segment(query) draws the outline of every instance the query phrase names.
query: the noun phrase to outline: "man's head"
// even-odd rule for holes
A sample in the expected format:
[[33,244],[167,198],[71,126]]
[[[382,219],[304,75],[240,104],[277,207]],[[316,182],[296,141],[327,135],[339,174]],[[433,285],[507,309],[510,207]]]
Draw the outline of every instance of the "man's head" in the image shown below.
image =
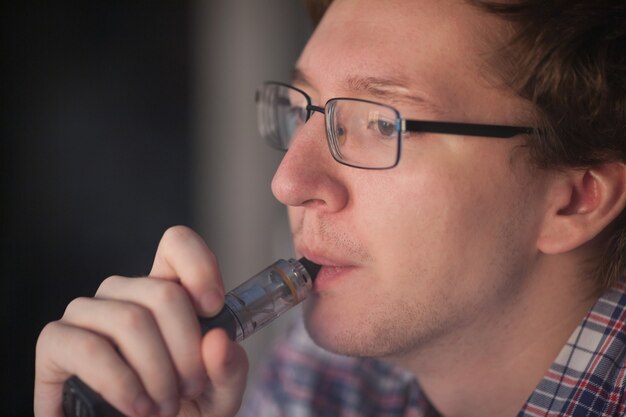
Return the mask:
[[[451,336],[456,329],[475,326],[528,307],[521,294],[530,294],[542,285],[538,277],[557,265],[545,259],[575,259],[598,252],[589,243],[624,209],[624,169],[616,163],[593,171],[549,170],[537,158],[530,138],[523,135],[508,140],[466,136],[419,133],[403,135],[401,160],[395,168],[381,171],[361,170],[338,164],[331,156],[325,139],[324,117],[317,112],[298,131],[273,180],[273,192],[288,207],[297,251],[325,266],[317,280],[317,290],[307,306],[306,321],[310,333],[323,346],[352,355],[397,355]],[[294,84],[307,93],[318,107],[337,96],[382,101],[397,108],[406,119],[539,127],[558,132],[538,106],[521,90],[515,90],[494,63],[507,52],[512,30],[502,18],[460,0],[387,1],[337,0],[326,13],[299,59]],[[623,154],[611,160],[624,160]]]
[[[490,14],[500,17],[510,26],[499,33],[484,31],[482,39],[491,44],[492,50],[484,58],[487,72],[494,74],[520,96],[533,103],[536,126],[540,127],[543,134],[528,138],[527,145],[533,162],[542,169],[561,169],[582,168],[614,161],[626,162],[626,65],[623,48],[626,37],[626,6],[623,2],[521,0],[516,1],[465,0],[470,4]],[[626,210],[613,223],[605,234],[605,251],[590,263],[595,268],[594,277],[600,289],[609,287],[620,277],[626,275]],[[313,24],[318,24],[333,0],[305,0]]]

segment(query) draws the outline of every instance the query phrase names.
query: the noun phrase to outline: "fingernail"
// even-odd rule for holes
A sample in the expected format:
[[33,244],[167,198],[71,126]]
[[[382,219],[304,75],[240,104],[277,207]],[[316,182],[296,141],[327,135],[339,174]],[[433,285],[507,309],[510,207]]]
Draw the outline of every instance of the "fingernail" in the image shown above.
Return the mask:
[[135,410],[138,415],[143,416],[147,416],[154,411],[154,404],[151,399],[144,394],[140,394],[136,399],[133,405]]
[[221,308],[223,303],[223,295],[216,290],[210,290],[202,295],[200,302],[203,309],[206,314],[212,315],[217,314]]

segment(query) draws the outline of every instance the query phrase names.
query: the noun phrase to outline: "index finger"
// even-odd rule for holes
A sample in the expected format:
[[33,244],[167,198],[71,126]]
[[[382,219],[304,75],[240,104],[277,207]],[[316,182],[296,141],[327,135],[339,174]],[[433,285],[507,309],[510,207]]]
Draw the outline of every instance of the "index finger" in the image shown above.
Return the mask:
[[216,258],[199,235],[189,228],[184,226],[175,226],[166,230],[159,244],[150,274],[151,277],[174,280],[178,280],[190,295],[196,309],[201,315],[212,316],[220,311],[224,303],[224,288]]

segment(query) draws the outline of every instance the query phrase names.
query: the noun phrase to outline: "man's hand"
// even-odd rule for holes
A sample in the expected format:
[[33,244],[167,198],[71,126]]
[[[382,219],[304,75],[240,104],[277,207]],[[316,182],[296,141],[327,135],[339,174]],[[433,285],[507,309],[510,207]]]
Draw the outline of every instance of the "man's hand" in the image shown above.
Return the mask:
[[239,408],[245,386],[248,364],[245,351],[229,339],[222,329],[214,329],[202,337],[197,316],[213,316],[223,307],[224,291],[216,259],[201,238],[187,227],[177,226],[166,231],[160,243],[148,279],[113,276],[104,280],[94,298],[79,298],[71,302],[60,320],[49,324],[42,330],[37,345],[34,409],[36,417],[63,417],[61,405],[63,383],[72,375],[76,375],[112,405],[128,416],[183,416],[188,417],[213,416],[220,417],[233,416]]

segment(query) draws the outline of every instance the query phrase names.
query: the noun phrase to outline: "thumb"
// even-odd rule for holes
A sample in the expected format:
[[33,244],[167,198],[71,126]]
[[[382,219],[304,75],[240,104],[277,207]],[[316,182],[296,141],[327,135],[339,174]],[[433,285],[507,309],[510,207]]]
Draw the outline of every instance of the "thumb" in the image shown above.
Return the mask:
[[197,402],[202,415],[208,415],[218,417],[233,417],[240,408],[246,385],[249,364],[245,350],[238,344],[230,340],[223,329],[213,329],[205,335],[202,342],[202,356],[209,380],[207,388]]

